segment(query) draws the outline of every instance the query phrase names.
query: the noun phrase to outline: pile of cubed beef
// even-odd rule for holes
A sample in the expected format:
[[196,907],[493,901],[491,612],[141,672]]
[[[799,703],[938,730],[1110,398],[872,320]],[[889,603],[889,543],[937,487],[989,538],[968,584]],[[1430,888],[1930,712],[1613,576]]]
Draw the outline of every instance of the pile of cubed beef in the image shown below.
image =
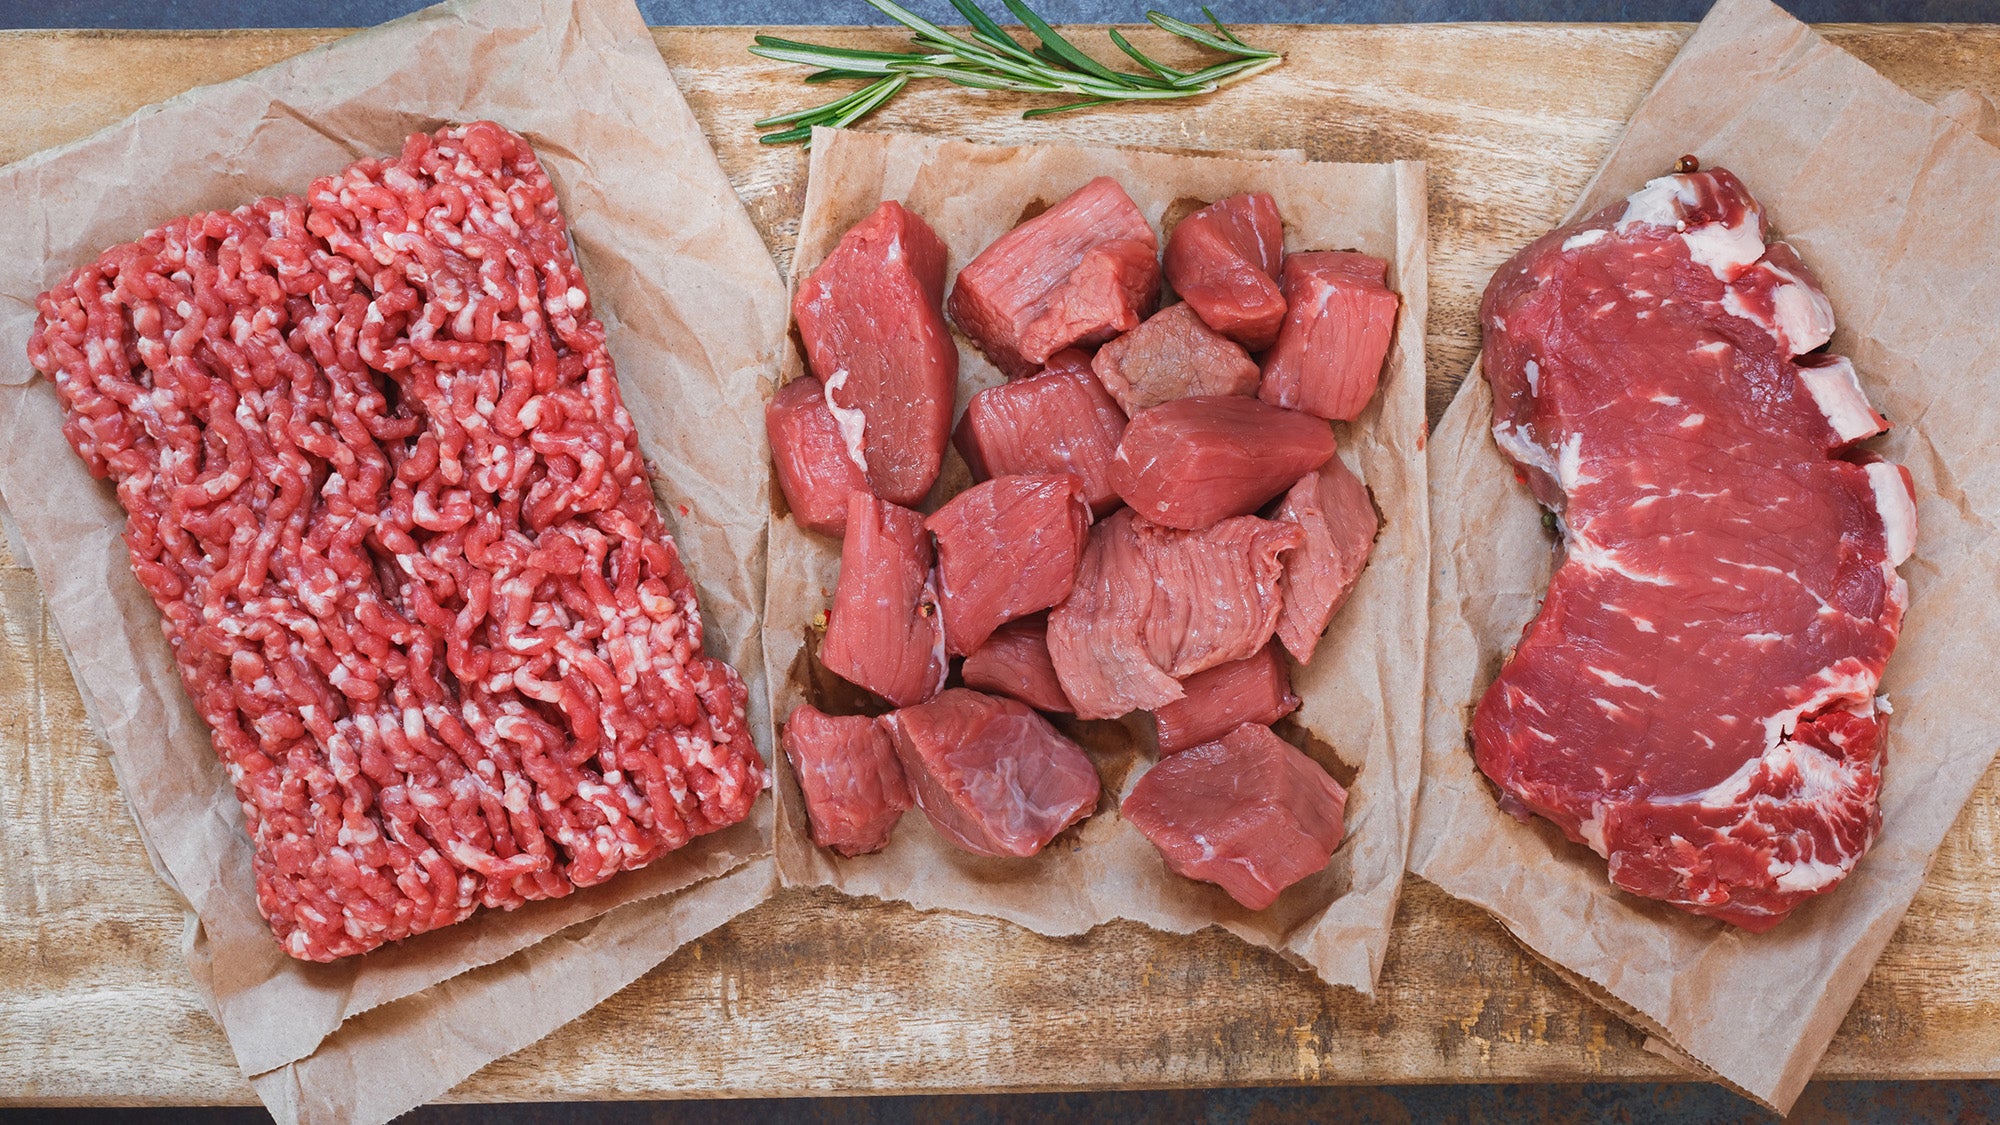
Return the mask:
[[[1161,756],[1120,807],[1178,874],[1215,883],[1253,910],[1326,865],[1341,837],[1345,790],[1270,727],[1297,707],[1287,655],[1303,665],[1361,574],[1380,523],[1371,496],[1337,456],[1332,420],[1355,420],[1379,383],[1398,308],[1382,260],[1354,252],[1285,252],[1277,202],[1262,192],[1221,199],[1175,224],[1162,258],[1154,229],[1117,181],[1100,177],[1001,237],[960,270],[946,298],[946,246],[921,218],[893,200],[853,227],[797,290],[793,309],[811,371],[780,389],[766,415],[778,479],[797,523],[842,541],[842,566],[818,656],[824,667],[893,707],[882,714],[830,715],[804,703],[787,718],[781,742],[798,778],[816,843],[850,856],[880,849],[913,802],[952,844],[979,855],[1030,857],[1098,807],[1101,783],[1091,758],[1044,713],[1105,720],[1150,711]],[[1010,379],[975,395],[953,431],[959,354],[946,317]],[[953,443],[978,482],[923,513]],[[1179,301],[1161,307],[1162,275]]]

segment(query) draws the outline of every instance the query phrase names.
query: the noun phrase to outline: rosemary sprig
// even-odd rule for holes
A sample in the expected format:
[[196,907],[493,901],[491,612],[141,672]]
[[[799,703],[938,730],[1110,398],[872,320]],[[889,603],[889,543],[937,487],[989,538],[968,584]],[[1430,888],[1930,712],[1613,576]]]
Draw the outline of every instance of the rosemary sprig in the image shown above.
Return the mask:
[[1073,98],[1062,104],[1027,109],[1024,119],[1123,101],[1172,101],[1206,94],[1280,64],[1282,54],[1245,44],[1205,6],[1208,28],[1153,11],[1145,13],[1149,23],[1171,34],[1226,56],[1225,60],[1191,72],[1170,67],[1144,54],[1115,28],[1107,32],[1114,46],[1144,69],[1141,73],[1115,69],[1097,61],[1060,34],[1022,0],[1001,0],[1036,40],[1032,46],[1016,40],[972,0],[949,0],[969,26],[970,38],[955,35],[890,0],[866,1],[913,33],[911,51],[855,50],[758,35],[750,51],[757,56],[816,68],[804,79],[807,83],[862,79],[866,84],[838,99],[755,122],[765,144],[808,142],[814,125],[846,126],[865,117],[900,92],[912,77],[938,78],[966,87]]

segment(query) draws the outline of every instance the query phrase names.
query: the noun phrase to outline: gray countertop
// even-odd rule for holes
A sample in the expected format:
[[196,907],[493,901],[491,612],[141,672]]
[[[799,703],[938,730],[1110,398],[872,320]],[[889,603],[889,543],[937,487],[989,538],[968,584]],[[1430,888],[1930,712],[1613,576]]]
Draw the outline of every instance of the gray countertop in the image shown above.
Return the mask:
[[[363,26],[381,22],[425,6],[420,0],[0,0],[0,28],[141,28],[330,27]],[[1701,18],[1710,0],[1218,0],[1216,12],[1230,23],[1359,23],[1469,21],[1691,21]],[[861,0],[638,0],[647,22],[658,25],[879,24],[888,22]],[[2000,22],[2000,0],[1782,0],[1785,8],[1807,21]],[[1199,0],[1031,0],[1034,9],[1055,23],[1130,23],[1139,21],[1146,7],[1157,7],[1188,18],[1198,18]],[[915,10],[944,22],[959,22],[944,0],[905,0]],[[991,11],[1003,10],[999,0],[984,0]]]

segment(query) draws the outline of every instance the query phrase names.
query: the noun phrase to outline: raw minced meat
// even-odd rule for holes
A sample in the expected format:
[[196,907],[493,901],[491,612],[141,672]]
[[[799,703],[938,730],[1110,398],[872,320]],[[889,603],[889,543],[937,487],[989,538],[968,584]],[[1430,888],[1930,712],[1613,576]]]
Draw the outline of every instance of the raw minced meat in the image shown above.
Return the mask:
[[510,908],[600,882],[743,818],[768,778],[745,724],[746,687],[730,667],[705,653],[695,591],[661,520],[550,178],[522,137],[484,121],[409,138],[399,158],[364,160],[296,195],[175,220],[83,266],[41,297],[29,358],[54,380],[68,417],[64,433],[95,474],[116,482],[134,571],[158,605],[183,678],[236,785],[253,842],[259,904],[285,951],[325,962],[456,922],[483,906]]

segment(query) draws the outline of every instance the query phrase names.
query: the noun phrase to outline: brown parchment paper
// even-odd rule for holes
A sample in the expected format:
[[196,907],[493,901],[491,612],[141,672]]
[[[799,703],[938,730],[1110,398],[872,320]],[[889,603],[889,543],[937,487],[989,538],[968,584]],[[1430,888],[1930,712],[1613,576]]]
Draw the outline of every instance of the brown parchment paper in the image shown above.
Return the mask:
[[[809,274],[850,226],[887,199],[899,199],[929,222],[948,246],[950,274],[1024,217],[1025,209],[1055,202],[1096,175],[1115,175],[1154,225],[1231,193],[1265,189],[1277,199],[1289,249],[1358,248],[1391,261],[1390,283],[1403,297],[1382,390],[1360,420],[1338,427],[1340,454],[1371,488],[1386,522],[1362,581],[1293,688],[1305,700],[1295,719],[1314,736],[1313,751],[1351,788],[1346,839],[1326,871],[1292,888],[1266,912],[1244,911],[1219,889],[1169,874],[1151,845],[1117,815],[1117,805],[1152,760],[1149,722],[1068,724],[1096,761],[1106,786],[1097,814],[1028,861],[974,857],[947,844],[915,809],[902,820],[885,852],[847,860],[813,846],[795,781],[780,758],[778,866],[787,885],[829,885],[854,894],[1005,918],[1044,934],[1074,934],[1119,917],[1180,933],[1218,925],[1301,964],[1331,983],[1372,992],[1399,892],[1417,782],[1429,530],[1426,515],[1423,337],[1426,307],[1424,170],[1421,164],[1334,164],[1066,146],[1003,147],[867,132],[816,132],[793,278]],[[765,636],[777,716],[809,697],[811,619],[829,605],[839,563],[839,544],[801,529],[787,515],[773,522]],[[1003,379],[961,336],[960,412],[972,394]],[[933,500],[969,483],[954,452]]]
[[[768,746],[767,690],[758,635],[770,490],[760,404],[786,326],[783,283],[629,0],[461,0],[379,27],[243,78],[176,97],[82,141],[0,168],[0,394],[0,488],[58,627],[91,720],[109,747],[121,787],[158,871],[189,903],[188,964],[243,1068],[283,1120],[382,1119],[438,1094],[482,1063],[522,1047],[774,888],[771,803],[760,802],[750,820],[598,888],[512,912],[483,912],[462,924],[330,966],[306,965],[282,955],[255,909],[249,845],[231,786],[181,686],[153,605],[132,576],[122,540],[123,511],[63,442],[54,388],[33,374],[24,355],[36,295],[72,267],[172,216],[296,190],[364,155],[397,152],[407,133],[485,116],[525,134],[554,178],[669,525],[699,586],[708,646],[740,668],[751,685],[751,727]],[[365,1030],[347,1025],[373,1010]]]
[[1492,913],[1527,947],[1654,1036],[1664,1048],[1782,1112],[1794,1101],[1923,880],[1934,852],[2000,746],[2000,695],[1991,690],[1991,638],[2000,627],[2000,414],[1988,407],[2000,387],[2000,217],[1993,206],[2000,152],[1763,0],[1721,0],[1649,94],[1574,213],[1585,214],[1625,195],[1687,153],[1738,172],[1825,284],[1839,324],[1832,348],[1853,358],[1871,400],[1895,425],[1876,448],[1911,471],[1920,503],[1917,553],[1900,569],[1910,585],[1910,608],[1882,689],[1892,702],[1881,837],[1847,882],[1765,935],[1753,935],[1614,890],[1601,859],[1540,820],[1524,826],[1501,812],[1466,747],[1468,714],[1537,606],[1556,561],[1534,505],[1492,443],[1489,388],[1474,370],[1433,436],[1431,478],[1434,558],[1424,782],[1411,870]]

